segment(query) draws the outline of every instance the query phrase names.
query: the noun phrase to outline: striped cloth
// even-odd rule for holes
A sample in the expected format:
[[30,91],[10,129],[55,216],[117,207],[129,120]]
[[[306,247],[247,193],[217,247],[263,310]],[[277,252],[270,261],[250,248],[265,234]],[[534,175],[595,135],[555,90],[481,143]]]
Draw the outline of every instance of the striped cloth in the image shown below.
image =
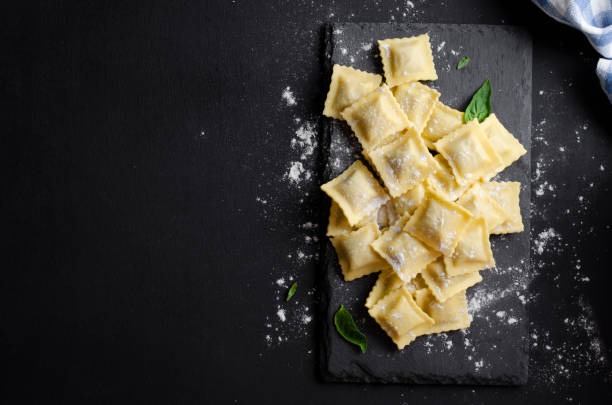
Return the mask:
[[602,56],[598,62],[596,71],[603,89],[606,93],[610,102],[612,103],[612,0],[533,0],[543,11],[558,21],[571,26],[580,30],[586,35],[592,45]]

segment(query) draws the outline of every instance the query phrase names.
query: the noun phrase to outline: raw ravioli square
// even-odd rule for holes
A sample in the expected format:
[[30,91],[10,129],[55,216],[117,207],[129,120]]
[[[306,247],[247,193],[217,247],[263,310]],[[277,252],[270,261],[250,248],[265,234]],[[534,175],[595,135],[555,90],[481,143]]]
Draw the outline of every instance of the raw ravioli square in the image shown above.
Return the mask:
[[341,115],[347,122],[360,142],[364,150],[368,151],[383,143],[391,136],[404,129],[410,125],[410,122],[395,99],[389,88],[385,84],[361,98],[356,102],[342,111]]
[[369,157],[373,165],[380,176],[392,197],[398,197],[425,180],[432,172],[435,168],[435,163],[431,154],[414,128],[408,128],[394,140],[369,152]]
[[421,275],[421,273],[418,273],[413,279],[408,282],[403,284],[406,289],[415,297],[415,292],[420,289],[427,288],[427,286],[424,280]]
[[425,268],[430,263],[440,256],[440,253],[431,249],[420,241],[402,230],[408,219],[408,214],[388,229],[384,231],[380,237],[372,243],[372,248],[389,263],[398,276],[405,282],[409,281]]
[[384,297],[377,302],[369,311],[370,314],[387,334],[388,334],[400,349],[404,347],[415,339],[416,335],[410,331],[423,323],[433,324],[434,320],[427,315],[414,301],[413,296],[403,287],[391,291]]
[[475,182],[482,178],[494,175],[502,162],[480,127],[476,120],[473,120],[461,126],[453,132],[436,142],[434,145],[436,149],[448,162],[452,169],[458,183],[463,184],[470,184]]
[[336,251],[345,281],[350,281],[358,278],[384,269],[389,267],[385,260],[380,257],[370,246],[373,241],[379,237],[380,233],[377,225],[372,223],[350,233],[333,238],[331,242]]
[[463,112],[454,109],[446,105],[439,101],[436,101],[432,112],[423,130],[421,136],[425,139],[426,143],[431,149],[435,149],[433,145],[438,140],[460,127],[463,123]]
[[394,271],[390,270],[383,270],[379,275],[376,282],[370,292],[366,300],[365,304],[366,308],[371,309],[376,303],[390,292],[403,286],[404,282],[400,279]]
[[520,143],[503,125],[493,113],[480,124],[481,128],[500,158],[501,163],[495,172],[500,172],[510,165],[526,153],[525,149]]
[[448,201],[438,194],[427,189],[425,201],[414,213],[410,218],[404,229],[406,231],[420,240],[433,249],[440,252],[445,255],[450,255],[457,244],[463,230],[473,216],[468,211],[456,204]]
[[346,217],[339,206],[336,202],[332,200],[330,208],[330,212],[329,217],[327,231],[326,235],[333,237],[349,233],[354,230],[346,218]]
[[397,86],[393,90],[393,94],[404,112],[419,134],[420,135],[429,119],[440,96],[439,92],[419,82],[412,82]]
[[524,229],[519,203],[519,199],[521,184],[518,182],[493,182],[487,182],[482,184],[483,189],[500,205],[506,214],[506,220],[491,230],[491,234],[500,234],[522,232]]
[[439,259],[427,266],[422,273],[423,278],[437,300],[442,303],[458,293],[474,285],[482,280],[481,274],[477,271],[454,276],[449,276],[446,272],[443,257]]
[[401,84],[421,80],[437,80],[437,74],[435,68],[428,34],[424,34],[416,36],[403,38],[386,39],[378,41],[386,82],[391,87]]
[[333,68],[330,87],[327,96],[323,113],[326,116],[342,120],[341,111],[365,95],[376,89],[382,81],[382,76],[375,74],[355,69],[348,66],[334,65]]
[[487,230],[490,231],[506,220],[507,215],[500,205],[482,188],[481,183],[474,183],[467,192],[465,192],[457,202],[460,205],[470,212],[475,217],[479,217],[484,218],[487,224]]
[[365,218],[389,200],[388,196],[375,178],[361,161],[356,161],[338,176],[327,183],[323,184],[321,188],[325,193],[335,201],[342,210],[347,220],[351,226],[357,226],[361,220]]
[[473,218],[465,228],[454,251],[451,255],[444,257],[444,261],[446,273],[450,276],[455,276],[494,267],[495,263],[489,240],[489,235],[486,222],[483,218]]
[[369,223],[378,223],[377,219],[380,215],[381,210],[390,203],[390,201],[379,209],[374,211],[370,214],[361,219],[355,227],[351,226],[339,205],[333,200],[331,202],[327,231],[326,235],[332,237],[348,233]]
[[420,335],[445,332],[466,328],[470,326],[471,320],[468,311],[466,293],[463,291],[456,294],[442,303],[437,301],[428,287],[415,291],[415,301],[419,307],[435,321],[435,324],[421,324],[415,328],[414,333]]
[[437,164],[436,169],[428,178],[426,181],[427,186],[439,193],[446,199],[450,201],[454,201],[464,194],[468,187],[467,185],[463,185],[458,183],[453,173],[452,169],[446,160],[441,154],[438,154],[433,157]]
[[395,198],[392,200],[395,208],[396,213],[401,216],[407,213],[412,214],[417,208],[425,198],[425,188],[423,184],[418,184],[409,190],[405,193],[400,196]]
[[399,217],[396,211],[395,206],[392,200],[390,200],[380,207],[377,212],[375,219],[379,226],[384,228],[388,227],[396,221]]

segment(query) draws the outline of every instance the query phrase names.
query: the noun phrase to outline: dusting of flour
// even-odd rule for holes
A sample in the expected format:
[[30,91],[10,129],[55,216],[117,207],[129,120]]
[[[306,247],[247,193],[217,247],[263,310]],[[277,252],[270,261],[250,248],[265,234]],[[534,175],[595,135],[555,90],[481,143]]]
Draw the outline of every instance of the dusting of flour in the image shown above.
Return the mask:
[[313,166],[312,157],[315,150],[318,144],[317,139],[317,129],[314,123],[308,122],[302,123],[300,119],[296,121],[299,125],[290,141],[291,147],[300,158],[289,163],[285,176],[291,185],[299,188],[304,185],[308,185],[313,175],[312,169],[304,166]]
[[293,106],[297,104],[296,100],[290,87],[288,86],[283,90],[282,94],[282,98],[286,103],[287,106]]
[[[291,251],[278,253],[287,264],[281,269],[271,269],[270,274],[272,279],[273,299],[270,305],[270,313],[264,318],[264,342],[269,347],[274,347],[289,341],[306,338],[311,333],[313,321],[315,317],[309,302],[313,302],[313,297],[316,290],[313,286],[308,286],[300,276],[301,272],[309,268],[318,258],[319,236],[319,225],[313,220],[304,222],[296,226],[295,235],[291,240],[296,249]],[[315,154],[318,149],[318,129],[315,120],[309,120],[292,113],[293,118],[287,131],[290,135],[286,139],[290,160],[286,162],[278,162],[285,166],[282,175],[272,179],[266,179],[267,184],[274,184],[275,194],[260,194],[255,199],[261,210],[262,219],[271,227],[281,226],[276,223],[280,214],[288,210],[294,209],[313,218],[318,218],[318,213],[312,211],[309,203],[310,191],[315,185]],[[288,85],[281,94],[283,107],[281,114],[291,114],[299,98]],[[294,281],[299,283],[292,300],[286,301],[287,292]],[[287,203],[286,198],[289,198],[294,207]]]

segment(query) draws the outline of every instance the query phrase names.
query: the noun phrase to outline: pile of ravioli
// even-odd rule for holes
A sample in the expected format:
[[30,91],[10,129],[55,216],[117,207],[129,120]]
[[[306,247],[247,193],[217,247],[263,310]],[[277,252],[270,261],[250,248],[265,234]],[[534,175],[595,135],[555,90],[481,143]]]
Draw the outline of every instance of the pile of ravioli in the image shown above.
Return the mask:
[[428,33],[418,36],[378,41],[384,72],[385,83],[380,75],[334,64],[323,115],[346,121],[361,144],[366,164],[358,159],[342,173],[320,187],[332,200],[327,234],[335,248],[344,279],[350,281],[369,274],[381,272],[365,303],[370,314],[401,350],[419,336],[467,328],[472,320],[467,308],[466,289],[481,281],[480,271],[496,266],[488,236],[524,231],[519,204],[520,183],[490,180],[527,152],[493,113],[480,123],[476,119],[465,123],[463,113],[441,103],[439,92],[420,82],[437,79]]

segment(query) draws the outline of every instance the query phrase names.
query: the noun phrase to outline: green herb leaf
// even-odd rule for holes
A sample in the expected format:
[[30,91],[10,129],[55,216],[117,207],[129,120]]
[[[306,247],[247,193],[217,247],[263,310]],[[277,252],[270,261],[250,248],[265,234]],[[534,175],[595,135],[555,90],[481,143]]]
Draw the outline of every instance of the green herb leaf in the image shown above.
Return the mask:
[[298,285],[297,281],[296,283],[295,281],[290,287],[287,293],[286,297],[286,301],[288,301],[295,295]]
[[487,118],[491,112],[491,86],[488,78],[474,94],[466,109],[464,116],[464,122],[466,123],[476,118],[480,122]]
[[463,56],[460,60],[457,65],[457,70],[462,69],[467,66],[470,62],[471,61],[470,57],[467,56]]
[[362,353],[365,353],[367,348],[367,337],[360,331],[355,323],[351,314],[347,311],[343,305],[341,306],[334,316],[334,323],[337,331],[345,340],[360,347]]

